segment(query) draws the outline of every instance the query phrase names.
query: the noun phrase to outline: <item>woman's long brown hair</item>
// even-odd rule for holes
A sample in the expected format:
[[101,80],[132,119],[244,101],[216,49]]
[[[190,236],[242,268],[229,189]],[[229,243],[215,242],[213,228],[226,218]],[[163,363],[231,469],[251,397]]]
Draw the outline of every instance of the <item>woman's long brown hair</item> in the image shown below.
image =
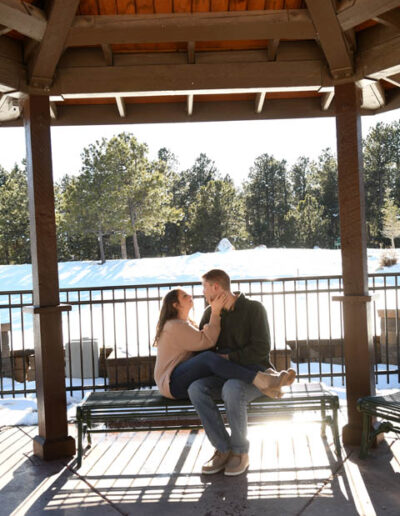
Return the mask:
[[156,329],[156,335],[152,346],[157,346],[157,342],[160,336],[165,324],[168,320],[177,318],[178,311],[174,304],[178,302],[178,293],[180,289],[173,289],[165,295],[160,312],[159,318]]

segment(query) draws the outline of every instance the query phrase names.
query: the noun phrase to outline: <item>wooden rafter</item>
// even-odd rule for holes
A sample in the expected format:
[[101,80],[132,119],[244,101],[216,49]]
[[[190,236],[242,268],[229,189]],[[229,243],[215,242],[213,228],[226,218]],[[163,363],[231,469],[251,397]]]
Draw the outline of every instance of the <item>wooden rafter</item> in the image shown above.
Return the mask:
[[103,44],[101,45],[105,61],[107,66],[112,66],[113,64],[113,54],[111,46],[107,44]]
[[325,92],[322,94],[321,101],[321,108],[323,111],[327,111],[329,108],[333,100],[335,92],[334,93],[334,89],[333,89],[330,91]]
[[353,60],[344,35],[338,21],[332,0],[306,0],[306,3],[317,32],[320,43],[326,58],[333,77],[337,79],[351,76],[353,72]]
[[382,26],[377,26],[369,29],[362,36],[358,38],[357,64],[356,77],[360,80],[364,78],[380,79],[384,79],[388,76],[392,76],[400,73],[400,35],[389,28]]
[[400,8],[397,8],[392,10],[375,17],[374,20],[400,31]]
[[267,50],[268,60],[271,61],[275,61],[277,54],[277,52],[280,41],[279,39],[271,39],[269,40],[268,41],[268,46]]
[[32,5],[18,0],[0,0],[0,24],[11,29],[15,30],[24,35],[39,41],[42,39],[46,29],[46,17],[43,11]]
[[263,91],[256,94],[255,105],[255,111],[256,113],[260,113],[262,112],[266,96],[266,92],[264,91]]
[[337,16],[343,30],[348,30],[362,23],[399,6],[398,0],[357,0],[350,2],[347,0],[342,0],[342,1],[338,8],[338,14]]
[[187,97],[187,114],[190,116],[194,115],[193,114],[194,100],[194,96],[193,94],[189,94]]
[[400,87],[400,73],[392,76],[389,76],[385,77],[385,80],[390,83],[398,87]]
[[56,67],[64,48],[65,41],[74,18],[79,4],[79,0],[69,0],[67,3],[63,0],[53,0],[50,9],[49,18],[46,29],[39,47],[33,55],[29,64],[30,74],[30,82],[35,87],[49,87],[52,82]]
[[301,10],[267,11],[239,11],[184,14],[144,15],[127,15],[77,16],[70,31],[66,42],[66,46],[78,46],[108,44],[147,43],[178,41],[208,41],[262,39],[315,39],[315,30],[307,11]]
[[124,98],[120,96],[116,96],[116,102],[119,114],[121,118],[125,118],[126,116],[126,107],[125,103]]

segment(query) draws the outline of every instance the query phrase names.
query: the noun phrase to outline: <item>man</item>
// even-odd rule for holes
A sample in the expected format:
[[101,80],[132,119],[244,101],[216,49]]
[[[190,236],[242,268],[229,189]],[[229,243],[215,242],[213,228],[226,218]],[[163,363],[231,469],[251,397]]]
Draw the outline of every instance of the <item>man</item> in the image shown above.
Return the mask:
[[[249,444],[247,437],[247,403],[260,396],[260,391],[252,384],[248,384],[236,379],[224,380],[214,376],[198,379],[190,385],[188,390],[189,396],[199,415],[207,435],[216,450],[214,455],[202,468],[202,474],[213,474],[225,469],[225,475],[234,476],[243,473],[249,466],[248,452]],[[216,347],[216,352],[230,360],[257,371],[273,368],[269,360],[270,344],[270,334],[266,311],[260,302],[248,299],[242,293],[232,293],[229,275],[222,270],[214,269],[203,275],[203,293],[208,303],[221,293],[226,293],[227,299],[221,314],[221,330]],[[224,401],[231,434],[227,432],[215,401],[220,399]],[[200,325],[200,330],[209,320],[211,311],[209,306],[204,312]]]

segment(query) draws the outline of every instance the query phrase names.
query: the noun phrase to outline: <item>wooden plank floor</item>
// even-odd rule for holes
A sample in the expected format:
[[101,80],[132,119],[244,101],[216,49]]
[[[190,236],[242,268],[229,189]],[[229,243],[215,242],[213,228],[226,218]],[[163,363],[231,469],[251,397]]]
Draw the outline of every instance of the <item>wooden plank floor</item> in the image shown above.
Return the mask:
[[[210,476],[201,476],[201,465],[211,456],[213,451],[202,430],[159,431],[118,434],[95,434],[92,448],[87,451],[81,469],[75,470],[74,461],[58,461],[44,463],[32,455],[32,438],[36,432],[36,427],[3,427],[0,432],[0,483],[2,507],[6,514],[42,514],[48,511],[52,514],[77,514],[187,515],[222,516],[287,515],[358,514],[399,516],[400,442],[394,434],[389,434],[385,442],[364,461],[358,460],[358,448],[347,448],[339,461],[336,457],[330,432],[327,439],[320,438],[320,425],[295,421],[271,422],[249,428],[249,438],[251,442],[249,472],[239,477],[225,477],[222,473]],[[76,430],[71,425],[71,434]]]

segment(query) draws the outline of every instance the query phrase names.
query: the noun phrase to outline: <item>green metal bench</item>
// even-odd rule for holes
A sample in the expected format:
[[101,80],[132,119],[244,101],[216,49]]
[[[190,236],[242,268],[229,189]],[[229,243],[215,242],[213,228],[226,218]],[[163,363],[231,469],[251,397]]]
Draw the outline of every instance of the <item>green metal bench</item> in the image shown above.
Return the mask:
[[[368,454],[368,450],[374,442],[377,435],[384,432],[400,432],[400,391],[393,394],[382,396],[371,396],[360,398],[357,403],[357,409],[363,414],[363,427],[360,454],[360,458],[365,458]],[[375,429],[372,426],[372,417],[377,417],[383,419]]]
[[[164,398],[156,389],[142,389],[136,390],[93,392],[77,409],[76,419],[78,432],[77,466],[80,468],[83,454],[83,439],[87,434],[88,446],[91,446],[91,433],[108,432],[135,431],[153,429],[176,429],[200,427],[201,425],[196,412],[189,400],[172,400]],[[263,396],[251,402],[248,408],[249,422],[259,421],[263,418],[278,417],[285,415],[290,415],[297,411],[316,411],[321,413],[322,435],[325,435],[326,425],[330,426],[338,456],[340,456],[340,444],[338,426],[338,415],[339,401],[338,396],[327,389],[322,383],[299,383],[291,386],[281,399],[273,399]],[[222,401],[217,404],[224,414],[224,406]],[[102,425],[99,429],[96,425]]]

